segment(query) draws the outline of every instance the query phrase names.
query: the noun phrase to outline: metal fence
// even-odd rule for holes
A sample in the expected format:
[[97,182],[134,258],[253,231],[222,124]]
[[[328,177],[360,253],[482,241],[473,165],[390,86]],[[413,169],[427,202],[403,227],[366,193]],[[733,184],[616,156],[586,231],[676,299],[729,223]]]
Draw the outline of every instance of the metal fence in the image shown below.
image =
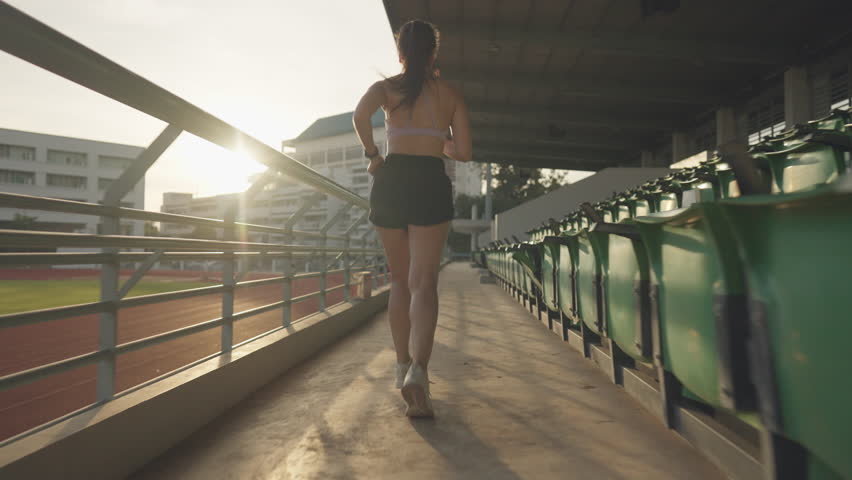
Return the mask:
[[[221,353],[233,350],[233,322],[275,310],[281,310],[281,330],[292,323],[292,305],[318,296],[320,310],[326,309],[327,293],[343,288],[344,300],[349,300],[352,269],[372,270],[374,286],[378,275],[388,276],[385,259],[368,229],[366,234],[353,239],[353,231],[367,219],[367,200],[280,152],[0,1],[0,46],[2,50],[167,123],[166,128],[106,190],[102,205],[0,192],[0,207],[99,216],[103,228],[97,235],[11,230],[0,230],[0,242],[4,247],[93,248],[97,252],[0,253],[0,266],[65,265],[100,264],[100,300],[96,302],[0,316],[0,330],[87,314],[99,314],[99,349],[86,354],[0,377],[0,392],[85,365],[97,364],[97,403],[109,402],[115,395],[116,360],[119,355],[217,327],[221,330]],[[270,168],[228,209],[223,220],[141,210],[121,207],[120,201],[182,132],[187,132],[230,150],[245,152]],[[221,294],[221,317],[122,344],[117,344],[117,318],[120,309],[212,294]],[[222,284],[186,290],[132,297],[126,295],[156,263],[171,260],[214,260],[222,263]],[[266,226],[236,222],[240,206],[248,202],[280,173],[315,190],[282,226]],[[223,240],[128,236],[119,234],[120,218],[215,228],[223,232]],[[235,313],[234,294],[238,289],[271,284],[281,284],[281,301]],[[342,207],[317,231],[300,231],[293,226],[327,195],[342,200]],[[241,281],[251,259],[274,259],[284,266],[279,277]],[[319,291],[295,297],[291,296],[294,279],[319,277]],[[328,233],[353,208],[365,210],[340,236]],[[321,262],[319,271],[295,274],[292,262],[307,258]],[[249,232],[265,233],[281,242],[250,242],[245,239]],[[119,274],[120,264],[139,265],[127,281],[121,285]],[[327,288],[327,275],[343,273],[343,284]]]

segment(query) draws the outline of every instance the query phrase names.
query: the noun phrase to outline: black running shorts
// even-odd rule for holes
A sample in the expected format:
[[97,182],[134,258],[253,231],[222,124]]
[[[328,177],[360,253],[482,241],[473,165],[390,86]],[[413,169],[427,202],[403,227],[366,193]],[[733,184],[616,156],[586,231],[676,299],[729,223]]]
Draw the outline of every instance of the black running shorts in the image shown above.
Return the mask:
[[453,203],[451,182],[445,171],[443,160],[436,157],[392,153],[388,155],[384,162],[374,174],[372,189],[370,195],[370,220],[375,226],[387,228],[407,229],[409,225],[427,226],[447,222],[453,218]]

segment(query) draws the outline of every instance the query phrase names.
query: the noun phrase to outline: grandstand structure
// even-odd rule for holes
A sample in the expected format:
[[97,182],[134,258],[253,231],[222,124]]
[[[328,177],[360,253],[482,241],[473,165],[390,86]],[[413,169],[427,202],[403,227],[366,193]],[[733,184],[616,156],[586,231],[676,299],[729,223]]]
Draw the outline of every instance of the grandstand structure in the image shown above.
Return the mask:
[[[617,110],[612,123],[593,126],[609,134],[598,149],[601,164],[674,164],[670,174],[592,204],[593,199],[562,218],[541,217],[544,226],[530,230],[528,242],[500,239],[473,259],[498,277],[502,285],[547,327],[600,366],[610,378],[716,462],[732,478],[849,478],[852,469],[844,439],[852,435],[852,419],[842,406],[852,401],[852,383],[824,373],[834,368],[842,340],[852,333],[842,319],[852,307],[836,283],[852,265],[852,257],[837,250],[849,241],[852,133],[849,28],[814,12],[849,15],[847,5],[818,1],[813,12],[805,12],[791,1],[772,4],[643,2],[641,16],[630,3],[574,2],[571,12],[553,19],[552,31],[530,33],[528,27],[494,22],[478,31],[451,25],[447,36],[465,46],[449,53],[451,63],[465,66],[455,78],[486,105],[493,96],[522,94],[540,110],[527,121],[497,114],[482,106],[482,123],[529,126],[537,134],[529,143],[559,142],[547,134],[569,135],[574,124],[591,129],[602,112],[588,111],[590,122],[572,118],[572,107]],[[496,51],[485,70],[547,69],[548,81],[490,71],[477,78],[469,61],[488,44]],[[570,147],[551,152],[547,160],[518,154],[531,165],[577,164]],[[526,51],[516,64],[502,66],[498,58],[507,38],[519,39]],[[625,125],[633,107],[655,112],[653,119],[672,122],[651,133],[651,116],[640,135],[641,122]],[[540,65],[521,64],[547,41],[562,42]],[[609,159],[614,144],[623,150]]]
[[[0,230],[3,245],[98,248],[94,253],[0,253],[0,266],[31,270],[42,265],[100,264],[100,297],[96,302],[0,315],[0,341],[33,342],[22,359],[0,363],[0,402],[60,397],[58,392],[86,387],[89,396],[55,418],[20,424],[13,436],[0,440],[0,478],[194,478],[303,477],[372,478],[698,478],[838,480],[851,477],[852,385],[843,371],[851,305],[845,282],[850,268],[852,98],[852,3],[826,0],[757,2],[653,0],[609,1],[382,0],[391,32],[413,17],[434,21],[441,29],[440,74],[463,91],[470,105],[476,162],[560,169],[673,168],[660,177],[620,192],[565,207],[565,217],[542,214],[527,240],[503,238],[474,253],[471,264],[448,263],[442,272],[437,340],[430,371],[438,416],[435,421],[405,421],[391,385],[393,355],[383,322],[392,276],[372,235],[350,235],[366,218],[366,199],[0,0],[0,49],[165,122],[161,135],[110,186],[101,204],[0,193],[0,207],[100,216],[103,228],[97,235]],[[220,220],[122,207],[119,201],[182,131],[250,155],[270,167],[239,200],[244,202],[281,174],[316,190],[282,226],[236,222],[236,205]],[[157,261],[198,258],[222,262],[221,278],[212,286],[143,296],[127,295]],[[224,231],[224,240],[128,236],[118,230],[122,218],[202,226]],[[191,335],[214,331],[213,349],[179,366],[158,363],[165,352],[195,348]],[[327,196],[344,204],[331,219],[312,232],[292,228]],[[165,370],[131,387],[118,381],[129,356]],[[248,280],[250,260],[278,258],[281,274]],[[89,343],[68,340],[75,320],[94,326]],[[163,329],[133,337],[123,330],[129,323],[158,325],[173,317]],[[291,267],[295,258],[318,259],[319,271],[296,274]],[[339,236],[330,233],[339,220],[359,209],[362,215]],[[280,236],[284,243],[245,241],[251,231]],[[296,319],[293,306],[315,300],[317,312]],[[270,327],[240,334],[240,326],[271,317]],[[256,304],[243,294],[271,287]],[[128,278],[119,276],[119,265],[138,265]],[[305,279],[315,280],[312,292],[295,289]],[[173,301],[193,301],[177,313]],[[532,202],[522,215],[537,216]]]

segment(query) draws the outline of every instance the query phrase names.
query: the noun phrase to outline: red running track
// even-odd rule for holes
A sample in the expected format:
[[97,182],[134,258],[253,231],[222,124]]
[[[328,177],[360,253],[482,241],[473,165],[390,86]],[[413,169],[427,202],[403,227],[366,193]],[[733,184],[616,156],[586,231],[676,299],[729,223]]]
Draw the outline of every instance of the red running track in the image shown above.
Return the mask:
[[[0,393],[0,441],[46,422],[94,403],[96,396],[96,365],[91,365],[49,377]],[[0,376],[6,375],[98,350],[98,315],[87,315],[2,330],[0,337]],[[206,331],[119,356],[116,367],[116,391],[120,392],[220,351],[221,328],[214,328]],[[120,344],[221,317],[221,293],[119,310],[118,319],[118,340]],[[241,342],[280,326],[282,322],[282,309],[273,311],[238,321],[234,325],[234,343]],[[235,294],[234,311],[238,312],[282,300],[281,284],[238,289]],[[293,297],[318,291],[319,278],[307,278],[294,280]],[[297,319],[318,311],[318,298],[312,298],[293,305],[292,319]],[[343,301],[343,289],[328,293],[327,304],[332,305]],[[328,276],[327,285],[331,287],[342,284],[342,273]]]

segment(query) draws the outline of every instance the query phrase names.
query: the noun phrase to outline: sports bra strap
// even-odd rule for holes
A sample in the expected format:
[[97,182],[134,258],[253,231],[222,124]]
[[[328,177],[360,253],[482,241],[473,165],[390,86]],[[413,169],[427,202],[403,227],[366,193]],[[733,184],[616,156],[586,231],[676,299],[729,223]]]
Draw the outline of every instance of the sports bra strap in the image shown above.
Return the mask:
[[449,134],[449,129],[445,130],[438,129],[437,108],[431,99],[431,95],[425,89],[422,93],[424,100],[428,105],[429,110],[431,111],[432,123],[432,128],[428,128],[408,126],[400,126],[398,127],[390,125],[388,117],[385,119],[386,133],[389,138],[400,135],[434,136],[438,138],[446,138]]

